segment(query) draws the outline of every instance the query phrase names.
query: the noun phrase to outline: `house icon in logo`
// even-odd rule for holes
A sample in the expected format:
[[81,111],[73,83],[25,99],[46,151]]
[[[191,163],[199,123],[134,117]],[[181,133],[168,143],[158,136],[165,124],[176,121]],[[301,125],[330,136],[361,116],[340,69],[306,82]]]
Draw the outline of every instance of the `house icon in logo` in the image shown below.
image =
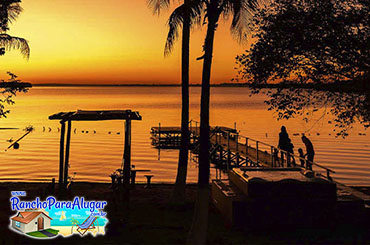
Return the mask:
[[27,209],[29,210],[19,211],[17,215],[11,217],[11,226],[15,229],[24,233],[32,232],[34,231],[38,231],[50,228],[50,223],[52,219],[53,218],[49,217],[48,213],[43,210],[41,210]]

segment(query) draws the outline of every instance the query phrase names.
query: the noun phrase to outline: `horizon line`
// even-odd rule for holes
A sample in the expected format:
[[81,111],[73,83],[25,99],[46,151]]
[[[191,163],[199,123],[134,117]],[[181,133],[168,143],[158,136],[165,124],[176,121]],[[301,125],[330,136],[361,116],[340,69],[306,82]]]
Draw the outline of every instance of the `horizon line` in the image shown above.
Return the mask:
[[[135,87],[154,87],[152,86],[161,87],[181,87],[181,84],[138,84],[134,83],[130,84],[82,84],[59,83],[43,83],[33,84],[31,83],[33,87]],[[222,83],[218,84],[211,84],[211,86],[244,86],[247,84],[245,83]],[[199,87],[202,85],[200,84],[189,84],[190,87]]]

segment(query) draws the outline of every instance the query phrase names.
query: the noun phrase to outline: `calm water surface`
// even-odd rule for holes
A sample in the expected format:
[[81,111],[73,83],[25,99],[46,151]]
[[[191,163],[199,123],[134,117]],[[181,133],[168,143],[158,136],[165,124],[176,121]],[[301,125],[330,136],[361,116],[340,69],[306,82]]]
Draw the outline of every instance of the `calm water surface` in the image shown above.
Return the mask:
[[[181,106],[181,87],[123,87],[105,88],[101,87],[83,88],[70,87],[66,88],[32,88],[28,93],[17,96],[15,105],[10,107],[11,112],[6,119],[0,119],[0,128],[16,127],[20,130],[0,130],[0,181],[47,181],[54,177],[58,179],[59,153],[59,122],[47,120],[49,115],[62,111],[73,111],[78,109],[91,110],[130,109],[139,111],[143,118],[143,121],[132,121],[132,163],[139,169],[151,169],[155,182],[174,182],[176,178],[178,150],[161,150],[159,160],[158,151],[151,146],[150,137],[150,128],[160,122],[162,126],[180,126]],[[286,126],[296,150],[300,147],[304,148],[299,136],[293,136],[294,133],[306,133],[313,143],[316,151],[315,161],[336,171],[334,178],[344,183],[354,185],[370,185],[370,132],[366,132],[360,125],[355,125],[346,139],[334,137],[333,128],[322,121],[313,120],[308,124],[299,119],[284,121],[276,121],[273,112],[267,111],[263,95],[249,97],[248,88],[211,88],[211,124],[233,127],[235,122],[241,134],[277,146],[279,129],[282,125]],[[123,150],[123,121],[98,121],[96,122],[73,122],[72,130],[76,129],[76,133],[72,133],[70,160],[70,173],[75,173],[75,181],[89,181],[106,182],[110,181],[109,174],[121,166]],[[199,120],[200,88],[191,88],[191,104],[190,119]],[[34,126],[36,130],[20,142],[20,149],[4,151],[9,144],[6,140],[16,139],[25,133],[21,130],[29,125]],[[189,163],[188,182],[196,182],[198,170],[195,163]],[[144,181],[143,174],[138,174],[138,181]]]

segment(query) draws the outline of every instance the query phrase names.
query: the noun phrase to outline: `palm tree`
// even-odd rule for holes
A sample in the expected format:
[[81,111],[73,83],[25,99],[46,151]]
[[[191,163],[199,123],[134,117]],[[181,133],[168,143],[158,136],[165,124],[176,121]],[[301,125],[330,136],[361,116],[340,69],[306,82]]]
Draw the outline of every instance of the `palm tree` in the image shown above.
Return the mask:
[[[185,202],[185,192],[187,171],[188,159],[188,154],[190,142],[189,121],[189,54],[190,32],[191,26],[197,23],[199,24],[201,19],[200,18],[202,11],[202,5],[201,1],[193,0],[184,0],[184,3],[175,9],[169,17],[168,24],[169,29],[165,46],[164,54],[167,56],[172,52],[174,44],[178,37],[178,30],[182,25],[182,67],[181,71],[182,99],[181,135],[181,139],[178,164],[178,168],[175,186],[171,199],[171,202],[175,204],[180,204]],[[148,0],[149,5],[153,10],[153,14],[159,14],[162,8],[168,8],[170,4],[170,0]]]
[[206,7],[205,11],[205,15],[207,23],[207,31],[204,46],[202,80],[200,123],[200,141],[199,164],[198,187],[198,191],[195,210],[192,225],[187,242],[191,244],[205,244],[207,235],[208,221],[209,193],[209,176],[210,172],[209,149],[209,135],[210,131],[209,120],[210,81],[212,60],[215,32],[221,15],[225,18],[232,16],[231,31],[234,36],[240,41],[246,38],[247,24],[250,17],[257,6],[257,0],[203,0]]
[[5,33],[9,30],[9,24],[16,20],[19,15],[23,10],[20,4],[21,0],[3,0],[0,4],[0,55],[5,55],[5,50],[18,49],[25,58],[28,59],[30,54],[30,49],[27,40],[23,39],[23,38],[11,36]]

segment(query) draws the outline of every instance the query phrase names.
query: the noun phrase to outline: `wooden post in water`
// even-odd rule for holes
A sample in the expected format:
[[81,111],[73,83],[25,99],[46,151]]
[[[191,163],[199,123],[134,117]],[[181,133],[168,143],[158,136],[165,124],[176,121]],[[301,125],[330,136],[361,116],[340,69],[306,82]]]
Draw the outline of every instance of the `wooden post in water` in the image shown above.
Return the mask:
[[64,154],[64,148],[65,130],[65,123],[62,119],[62,121],[60,121],[61,125],[61,133],[60,144],[59,161],[59,190],[63,189],[62,188],[63,182],[63,176]]
[[275,161],[274,152],[274,148],[275,147],[271,146],[271,167],[275,167],[275,166],[274,159]]
[[231,161],[230,146],[230,133],[228,130],[227,137],[227,165],[228,169],[227,167],[228,171],[230,169]]
[[161,143],[161,125],[159,122],[158,133],[158,146],[160,149]]
[[195,122],[196,128],[195,132],[196,130],[196,135],[198,135],[198,124],[196,120]]
[[[192,120],[190,120],[190,124],[189,139],[189,146],[193,145],[192,144]],[[181,136],[182,138],[182,135]]]
[[219,160],[221,167],[223,164],[223,147],[222,146],[218,148],[220,149],[219,153]]
[[256,141],[256,152],[257,166],[259,162],[259,152],[258,147],[259,149],[258,145],[260,145],[258,143],[260,142]]
[[246,150],[245,148],[246,152],[246,166],[248,166],[248,157],[249,159],[248,154],[248,139],[246,136],[246,141],[245,146],[246,144]]
[[239,148],[238,139],[239,137],[238,132],[235,136],[236,146],[236,166],[239,167]]
[[68,177],[69,159],[70,148],[71,132],[71,120],[68,120],[67,133],[66,145],[65,154],[64,174],[64,184],[67,185],[68,183]]

